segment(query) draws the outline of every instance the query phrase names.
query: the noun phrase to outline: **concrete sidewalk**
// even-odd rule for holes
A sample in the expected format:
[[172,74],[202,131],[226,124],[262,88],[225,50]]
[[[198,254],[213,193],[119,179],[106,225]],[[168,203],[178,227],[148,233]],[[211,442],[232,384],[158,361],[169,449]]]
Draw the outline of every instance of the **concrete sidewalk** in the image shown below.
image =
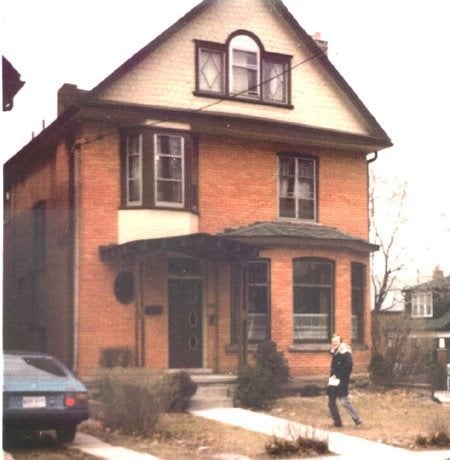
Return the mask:
[[238,408],[215,408],[210,409],[191,411],[193,415],[217,421],[260,433],[292,441],[300,436],[319,440],[328,441],[329,450],[338,456],[324,457],[328,460],[332,458],[344,460],[357,459],[367,460],[371,459],[400,460],[406,459],[439,460],[450,460],[450,450],[428,451],[415,452],[341,433],[332,432],[268,415]]
[[72,448],[77,449],[83,452],[94,456],[100,458],[111,460],[158,460],[158,457],[117,446],[113,446],[85,433],[78,432],[74,442],[69,446]]

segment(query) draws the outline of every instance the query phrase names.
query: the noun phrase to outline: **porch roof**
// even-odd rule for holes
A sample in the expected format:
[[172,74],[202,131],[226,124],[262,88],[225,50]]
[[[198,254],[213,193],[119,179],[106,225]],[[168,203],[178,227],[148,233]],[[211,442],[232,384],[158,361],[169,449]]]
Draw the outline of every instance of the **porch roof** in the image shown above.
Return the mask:
[[363,239],[355,237],[334,228],[318,224],[312,224],[300,222],[286,221],[273,221],[271,222],[256,222],[247,226],[234,229],[228,229],[222,234],[236,241],[250,241],[262,247],[273,246],[286,246],[319,247],[339,249],[351,249],[365,253],[378,250],[379,246],[371,243]]
[[161,251],[175,252],[187,255],[215,261],[217,262],[222,261],[227,262],[243,260],[256,259],[260,249],[257,245],[245,242],[236,241],[222,236],[206,234],[206,232],[186,235],[132,241],[120,244],[103,245],[99,247],[100,257],[102,261],[106,261],[128,256],[136,256],[140,254],[148,254]]

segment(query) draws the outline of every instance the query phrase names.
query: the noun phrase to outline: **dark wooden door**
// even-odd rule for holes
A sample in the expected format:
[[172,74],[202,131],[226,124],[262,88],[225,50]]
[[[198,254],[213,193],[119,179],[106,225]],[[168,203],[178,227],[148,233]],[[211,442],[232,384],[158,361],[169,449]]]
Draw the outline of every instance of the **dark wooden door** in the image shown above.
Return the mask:
[[178,279],[169,281],[169,368],[202,368],[202,303],[201,280]]

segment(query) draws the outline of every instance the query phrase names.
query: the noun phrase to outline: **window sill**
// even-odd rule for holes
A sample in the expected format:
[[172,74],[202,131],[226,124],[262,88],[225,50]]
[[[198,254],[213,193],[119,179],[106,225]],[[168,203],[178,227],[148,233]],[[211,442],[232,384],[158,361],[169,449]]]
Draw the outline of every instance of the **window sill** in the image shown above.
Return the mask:
[[329,352],[330,350],[330,345],[327,341],[327,343],[298,343],[290,345],[288,349],[289,352]]
[[[238,345],[236,344],[227,344],[225,348],[226,353],[237,353],[238,351]],[[258,346],[258,344],[254,343],[247,345],[247,351],[252,353],[256,351]]]
[[216,99],[234,101],[238,102],[255,104],[274,107],[287,109],[291,110],[295,107],[289,103],[281,103],[269,102],[258,99],[254,99],[249,97],[245,98],[246,97],[239,97],[227,95],[217,93],[206,93],[197,91],[193,91],[193,95],[199,97],[213,98]]

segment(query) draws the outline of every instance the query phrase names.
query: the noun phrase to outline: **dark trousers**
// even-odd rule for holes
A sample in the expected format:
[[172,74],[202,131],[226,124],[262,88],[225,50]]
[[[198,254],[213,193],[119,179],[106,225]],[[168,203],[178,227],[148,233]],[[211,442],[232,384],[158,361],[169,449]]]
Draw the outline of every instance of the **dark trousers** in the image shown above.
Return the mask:
[[342,405],[352,418],[352,419],[356,425],[361,422],[359,415],[356,410],[352,405],[348,397],[349,396],[344,396],[340,397],[335,394],[328,394],[328,404],[330,415],[334,422],[335,426],[342,426],[342,421],[337,405],[337,399],[339,398]]

